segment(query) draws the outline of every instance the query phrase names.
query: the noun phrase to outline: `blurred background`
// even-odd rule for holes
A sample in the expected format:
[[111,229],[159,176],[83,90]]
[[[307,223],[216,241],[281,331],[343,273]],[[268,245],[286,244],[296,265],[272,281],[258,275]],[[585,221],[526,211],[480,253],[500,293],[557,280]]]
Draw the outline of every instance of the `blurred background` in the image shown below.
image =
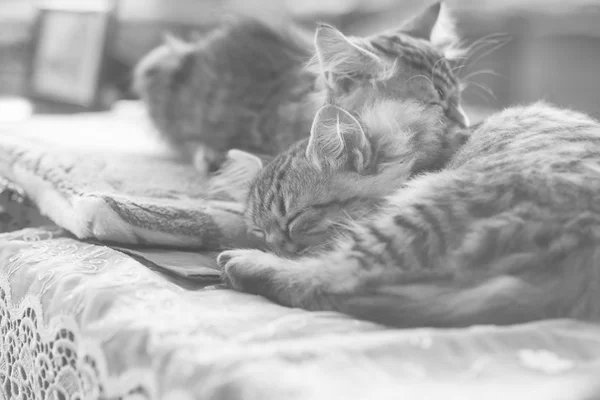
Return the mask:
[[[461,35],[467,43],[492,35],[498,35],[479,53],[480,59],[465,72],[471,83],[463,96],[477,119],[486,114],[515,103],[524,103],[541,99],[587,112],[600,119],[600,0],[445,0],[457,22]],[[429,1],[399,0],[113,0],[117,7],[108,47],[102,55],[108,66],[112,99],[131,99],[135,97],[129,90],[131,67],[146,53],[161,42],[162,32],[169,31],[186,38],[207,31],[224,11],[234,11],[255,16],[273,25],[294,21],[312,31],[316,21],[330,22],[348,34],[363,35],[394,27],[417,10],[427,5]],[[0,98],[16,98],[26,95],[27,80],[32,77],[28,72],[37,2],[30,0],[0,0]],[[77,0],[78,5],[91,3],[95,0]],[[58,112],[70,112],[66,107]]]

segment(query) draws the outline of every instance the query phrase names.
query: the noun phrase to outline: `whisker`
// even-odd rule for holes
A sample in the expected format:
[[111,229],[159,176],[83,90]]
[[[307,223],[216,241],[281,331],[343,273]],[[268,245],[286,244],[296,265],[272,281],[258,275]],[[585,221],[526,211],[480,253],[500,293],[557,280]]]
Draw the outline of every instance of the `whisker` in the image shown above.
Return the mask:
[[481,60],[481,59],[498,50],[507,44],[513,39],[511,38],[507,38],[507,39],[494,45],[494,46],[487,50],[483,52],[474,59],[468,63],[469,66],[474,65]]
[[454,73],[455,70],[460,69],[462,70],[465,66],[465,64],[460,64],[462,65],[459,65],[450,69],[451,73]]
[[480,70],[474,71],[460,78],[466,81],[475,76],[477,76],[483,74],[492,75],[505,78],[508,79],[507,77],[494,71],[491,69],[484,69]]
[[507,36],[504,36],[503,39],[485,40],[477,42],[477,44],[471,48],[467,54],[468,60],[464,64],[464,66],[470,66],[474,65],[484,57],[488,55],[492,52],[498,49],[507,43],[511,39]]
[[445,57],[443,57],[441,58],[435,62],[431,70],[431,81],[435,80],[434,79],[434,75],[435,69],[438,64],[439,63],[444,60],[445,60]]
[[474,85],[482,89],[496,100],[498,100],[496,96],[494,95],[492,90],[489,88],[483,85],[476,82],[471,81],[466,84],[468,85]]
[[483,95],[478,91],[474,91],[473,94],[484,101],[485,101],[485,103],[489,105],[490,103],[490,99]]
[[[450,73],[451,71],[451,73],[456,75],[458,79],[462,79],[460,76],[460,75],[467,64],[468,63],[464,63],[451,68]],[[455,74],[455,71],[457,70],[459,71]]]
[[473,42],[470,46],[466,47],[467,54],[471,54],[475,52],[478,48],[482,48],[491,43],[496,43],[498,39],[503,37],[507,37],[509,35],[506,33],[492,33],[481,38]]
[[410,82],[412,79],[420,77],[424,78],[431,83],[432,86],[436,86],[432,83],[434,82],[426,76],[424,75],[414,75],[406,81],[406,83]]
[[494,32],[489,34],[488,34],[481,37],[474,41],[470,46],[471,47],[483,41],[489,40],[491,38],[499,36],[504,34],[506,33],[498,32]]

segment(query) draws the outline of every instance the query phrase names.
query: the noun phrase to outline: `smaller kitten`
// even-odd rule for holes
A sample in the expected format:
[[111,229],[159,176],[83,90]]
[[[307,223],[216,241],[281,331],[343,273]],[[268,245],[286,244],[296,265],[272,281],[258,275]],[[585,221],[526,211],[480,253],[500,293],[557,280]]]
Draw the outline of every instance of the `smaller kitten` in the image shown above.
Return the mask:
[[265,240],[273,250],[281,254],[291,255],[325,249],[337,233],[343,232],[357,222],[371,215],[383,200],[411,176],[425,170],[443,156],[445,142],[445,126],[441,123],[442,111],[438,108],[425,106],[415,101],[400,103],[383,99],[357,118],[337,106],[327,105],[319,110],[313,123],[310,138],[300,142],[265,166],[250,187],[245,212],[247,226],[254,235]]

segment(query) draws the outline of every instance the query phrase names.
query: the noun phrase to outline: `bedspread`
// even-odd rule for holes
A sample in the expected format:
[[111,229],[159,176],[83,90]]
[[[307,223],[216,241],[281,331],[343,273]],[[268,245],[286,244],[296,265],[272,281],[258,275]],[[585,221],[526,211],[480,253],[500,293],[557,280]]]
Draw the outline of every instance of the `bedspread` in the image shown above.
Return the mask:
[[245,187],[249,181],[247,164],[234,157],[229,158],[219,173],[203,177],[192,166],[182,162],[148,125],[141,105],[134,103],[123,116],[118,112],[61,116],[37,116],[21,123],[0,124],[0,175],[20,188],[43,215],[81,239],[94,239],[125,244],[172,246],[209,250],[251,245],[252,238],[247,235],[242,216],[243,204],[238,200],[245,195]]
[[442,330],[427,329],[395,330],[330,312],[310,312],[278,306],[262,298],[200,283],[184,285],[109,247],[79,241],[58,227],[26,229],[0,235],[0,367],[0,396],[4,399],[90,399],[119,398],[183,400],[190,399],[495,399],[591,399],[600,392],[600,326],[565,320],[548,321],[503,328],[490,326]]

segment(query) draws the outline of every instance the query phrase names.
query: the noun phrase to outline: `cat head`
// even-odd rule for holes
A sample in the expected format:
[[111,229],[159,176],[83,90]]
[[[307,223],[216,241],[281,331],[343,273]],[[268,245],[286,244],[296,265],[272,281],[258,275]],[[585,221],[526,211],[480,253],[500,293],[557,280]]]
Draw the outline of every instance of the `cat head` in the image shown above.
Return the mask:
[[274,251],[289,255],[325,249],[337,233],[345,232],[349,225],[368,216],[415,171],[415,166],[425,157],[434,157],[439,145],[435,142],[444,126],[440,121],[440,112],[413,101],[400,102],[389,100],[383,100],[373,104],[368,110],[364,110],[357,118],[350,113],[334,105],[325,105],[316,114],[309,139],[300,142],[261,169],[249,190],[246,203],[245,217],[249,231],[254,235],[265,240]]
[[[179,112],[181,100],[179,93],[181,88],[185,87],[189,76],[195,67],[194,52],[194,45],[186,42],[170,34],[165,34],[163,44],[152,50],[139,61],[133,72],[133,89],[140,97],[146,107],[149,116],[156,127],[162,133],[166,134],[165,138],[170,140],[172,136],[177,136],[186,122],[180,112]],[[190,162],[193,158],[193,152],[189,153],[188,157]]]
[[443,116],[449,126],[456,125],[467,128],[469,121],[461,106],[461,84],[453,72],[461,53],[457,47],[458,39],[446,8],[440,1],[433,4],[402,24],[398,29],[364,38],[346,36],[332,26],[320,25],[317,30],[314,39],[316,55],[309,67],[319,75],[326,88],[329,102],[348,110],[357,111],[376,100],[385,99],[416,99],[423,103],[443,110]]
[[184,67],[186,63],[190,63],[194,47],[193,45],[169,33],[163,34],[163,44],[152,50],[141,59],[136,66],[133,73],[133,86],[135,91],[143,97],[155,92],[163,93],[157,89],[166,91],[172,83],[175,74],[181,74],[180,70]]

